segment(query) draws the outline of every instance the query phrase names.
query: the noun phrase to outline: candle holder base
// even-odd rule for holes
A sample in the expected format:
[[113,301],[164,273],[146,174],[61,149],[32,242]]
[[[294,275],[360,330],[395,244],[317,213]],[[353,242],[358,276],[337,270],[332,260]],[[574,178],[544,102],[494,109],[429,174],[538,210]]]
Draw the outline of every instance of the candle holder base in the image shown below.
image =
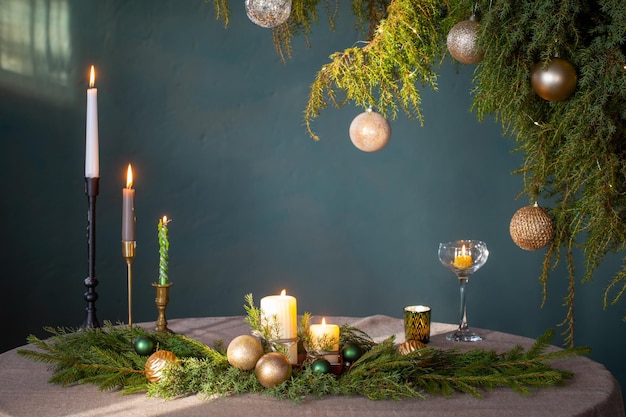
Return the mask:
[[314,350],[310,350],[306,352],[308,357],[312,360],[319,359],[319,358],[327,360],[331,365],[340,365],[342,361],[341,360],[341,356],[339,351],[332,351]]
[[163,285],[155,283],[151,284],[156,288],[156,295],[155,302],[157,307],[158,315],[156,323],[155,331],[163,333],[175,333],[167,327],[167,321],[165,312],[169,301],[169,289],[174,284],[167,284]]
[[275,352],[279,352],[286,355],[292,365],[298,365],[297,341],[297,337],[293,338],[278,339],[268,340],[267,342],[271,351]]
[[132,263],[135,257],[136,241],[122,241],[122,257],[126,260],[127,268],[127,275],[128,297],[128,324],[131,329],[133,325],[132,316]]

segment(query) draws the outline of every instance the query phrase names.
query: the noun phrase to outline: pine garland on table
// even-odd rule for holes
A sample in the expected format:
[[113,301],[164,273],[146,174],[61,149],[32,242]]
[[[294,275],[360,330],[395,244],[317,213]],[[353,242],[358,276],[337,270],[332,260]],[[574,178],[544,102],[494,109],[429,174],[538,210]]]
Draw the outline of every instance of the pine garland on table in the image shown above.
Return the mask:
[[[448,395],[459,392],[481,397],[483,391],[501,387],[508,387],[522,394],[529,394],[533,388],[561,385],[573,376],[571,372],[551,367],[548,362],[589,353],[589,349],[580,347],[546,352],[554,333],[548,330],[526,352],[519,346],[503,353],[477,349],[462,354],[454,349],[421,348],[407,354],[400,353],[392,337],[376,345],[363,331],[344,324],[341,329],[341,344],[356,343],[365,351],[364,355],[353,363],[339,376],[329,373],[316,373],[308,360],[294,370],[290,379],[272,388],[264,388],[258,381],[254,371],[243,371],[229,364],[225,350],[219,341],[213,349],[196,340],[182,335],[148,331],[139,327],[117,326],[105,323],[104,327],[75,330],[63,328],[45,328],[52,336],[45,340],[32,335],[27,339],[37,350],[22,349],[17,352],[28,359],[49,364],[53,374],[48,382],[65,386],[73,384],[96,384],[102,390],[118,390],[124,394],[146,391],[147,395],[170,399],[194,393],[209,397],[258,392],[296,402],[308,396],[319,397],[326,395],[361,395],[373,400],[411,398],[424,398],[428,395]],[[156,341],[159,349],[171,352],[179,359],[167,365],[157,381],[149,383],[145,372],[147,357],[134,352],[133,341],[139,336],[148,336]]]

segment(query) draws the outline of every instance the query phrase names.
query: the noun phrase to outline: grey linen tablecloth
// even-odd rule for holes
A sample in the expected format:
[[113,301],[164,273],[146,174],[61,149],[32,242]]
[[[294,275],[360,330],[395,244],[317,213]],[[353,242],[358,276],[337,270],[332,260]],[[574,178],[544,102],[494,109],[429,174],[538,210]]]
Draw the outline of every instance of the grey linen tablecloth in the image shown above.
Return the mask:
[[[237,395],[224,398],[208,399],[193,395],[168,401],[139,394],[124,396],[116,392],[101,392],[93,385],[58,386],[46,383],[51,374],[45,364],[37,363],[18,356],[15,349],[0,355],[0,416],[66,417],[135,416],[183,416],[187,417],[204,416],[299,416],[345,416],[366,417],[370,416],[473,417],[545,417],[574,416],[605,417],[625,417],[623,401],[618,383],[603,365],[583,357],[573,358],[555,362],[554,365],[574,372],[576,376],[565,386],[537,390],[528,396],[522,396],[509,389],[499,389],[485,393],[481,400],[461,393],[451,397],[431,396],[425,400],[373,401],[360,397],[332,396],[308,399],[298,404],[258,394]],[[197,339],[211,346],[215,340],[222,340],[226,346],[236,336],[250,333],[243,316],[230,317],[196,318],[170,320],[168,326],[174,331]],[[432,323],[430,346],[464,350],[475,348],[506,350],[518,344],[528,347],[534,340],[499,332],[477,329],[486,339],[476,343],[456,343],[445,340],[445,334],[456,327],[450,324]],[[403,320],[381,315],[362,318],[340,317],[327,317],[328,322],[338,324],[348,323],[366,332],[378,342],[395,333],[398,344],[404,341]],[[141,326],[152,327],[154,323],[142,323]]]

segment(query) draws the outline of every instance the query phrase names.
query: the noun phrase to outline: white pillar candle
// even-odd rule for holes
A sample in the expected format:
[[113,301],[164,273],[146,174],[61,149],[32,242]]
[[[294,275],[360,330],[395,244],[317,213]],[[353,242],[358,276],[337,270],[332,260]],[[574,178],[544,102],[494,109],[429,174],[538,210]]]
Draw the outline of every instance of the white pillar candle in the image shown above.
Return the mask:
[[335,352],[339,350],[339,325],[327,324],[323,317],[321,324],[313,324],[309,326],[309,337],[314,349],[321,350],[331,351]]
[[293,339],[293,344],[287,344],[288,358],[292,364],[297,364],[297,305],[295,297],[287,295],[284,289],[280,295],[275,295],[263,297],[260,301],[260,309],[263,317],[271,322],[275,319],[279,329],[278,339]]
[[95,83],[95,76],[94,65],[91,66],[89,89],[87,91],[86,133],[85,166],[85,178],[99,178],[99,149],[98,126],[97,93],[97,88],[94,87]]
[[[309,326],[309,339],[313,349],[317,351],[338,352],[339,348],[339,340],[340,330],[338,325],[330,324],[326,324],[325,318],[323,318],[321,324],[314,324]],[[327,360],[332,364],[338,363],[338,354],[324,355],[323,358]]]

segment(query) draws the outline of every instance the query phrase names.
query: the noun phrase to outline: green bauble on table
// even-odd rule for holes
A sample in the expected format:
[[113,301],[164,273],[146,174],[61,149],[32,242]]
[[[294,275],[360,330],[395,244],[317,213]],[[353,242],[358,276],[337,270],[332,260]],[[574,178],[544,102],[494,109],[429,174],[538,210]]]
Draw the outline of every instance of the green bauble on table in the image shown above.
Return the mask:
[[331,371],[331,365],[329,361],[323,358],[316,358],[311,364],[311,368],[314,373],[324,374],[326,373],[330,373]]
[[143,356],[149,355],[153,353],[155,349],[155,341],[151,337],[147,336],[139,336],[134,339],[133,343],[133,347],[136,353]]
[[351,363],[356,361],[363,355],[363,351],[361,347],[357,344],[353,342],[346,342],[341,350],[341,354],[344,362]]

